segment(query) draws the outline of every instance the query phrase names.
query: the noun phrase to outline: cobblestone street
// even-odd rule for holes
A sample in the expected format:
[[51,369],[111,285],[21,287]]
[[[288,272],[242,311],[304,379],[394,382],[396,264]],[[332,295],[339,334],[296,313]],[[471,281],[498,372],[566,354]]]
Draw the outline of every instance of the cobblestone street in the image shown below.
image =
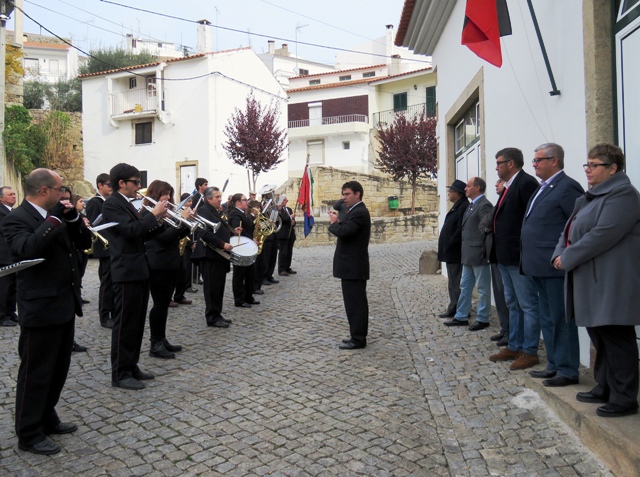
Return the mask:
[[510,372],[506,363],[492,363],[486,358],[498,349],[488,338],[498,330],[495,315],[490,328],[474,333],[460,327],[446,328],[437,316],[448,303],[445,277],[417,274],[419,254],[436,243],[412,242],[401,244],[371,246],[370,319],[368,346],[363,351],[339,351],[338,342],[349,335],[338,279],[332,278],[333,247],[298,248],[294,252],[293,267],[299,274],[281,278],[278,285],[263,287],[262,304],[249,310],[233,307],[230,273],[227,278],[224,317],[234,320],[229,330],[206,327],[202,291],[186,296],[195,303],[170,310],[167,337],[171,343],[185,346],[173,361],[149,358],[149,332],[145,331],[140,367],[157,375],[143,391],[126,391],[111,387],[109,355],[111,331],[100,327],[97,312],[97,260],[91,260],[84,280],[85,316],[76,320],[76,342],[89,347],[88,353],[76,353],[57,410],[62,420],[78,423],[78,432],[53,438],[64,450],[51,458],[19,451],[13,429],[18,328],[0,328],[0,476],[267,476],[607,476],[612,475],[547,408],[535,393],[524,388],[523,372]]

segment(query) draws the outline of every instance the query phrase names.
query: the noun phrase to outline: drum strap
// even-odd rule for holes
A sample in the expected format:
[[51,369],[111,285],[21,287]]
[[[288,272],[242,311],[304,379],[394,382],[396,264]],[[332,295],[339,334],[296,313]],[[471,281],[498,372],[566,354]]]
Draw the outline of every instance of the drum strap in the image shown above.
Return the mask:
[[223,250],[213,246],[206,242],[201,238],[200,239],[201,243],[205,246],[211,249],[219,254],[227,260],[231,261],[231,255],[227,252]]

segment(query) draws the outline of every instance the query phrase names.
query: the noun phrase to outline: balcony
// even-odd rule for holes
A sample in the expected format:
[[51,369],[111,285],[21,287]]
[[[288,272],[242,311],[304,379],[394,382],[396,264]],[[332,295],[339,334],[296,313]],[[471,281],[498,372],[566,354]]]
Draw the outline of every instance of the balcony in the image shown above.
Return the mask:
[[350,115],[345,115],[313,119],[297,120],[289,121],[288,124],[289,129],[294,128],[306,127],[313,126],[330,125],[348,123],[357,122],[364,123],[368,123],[368,118],[366,115],[356,114],[348,114]]
[[115,120],[123,120],[135,118],[140,118],[153,117],[159,114],[160,110],[164,109],[161,104],[159,94],[163,93],[155,90],[139,89],[133,89],[125,92],[112,93],[111,98],[111,118]]
[[436,102],[430,102],[428,103],[423,103],[409,106],[405,108],[395,110],[395,109],[378,112],[373,114],[373,126],[374,128],[387,126],[393,122],[398,115],[403,115],[409,119],[425,114],[426,117],[436,117]]

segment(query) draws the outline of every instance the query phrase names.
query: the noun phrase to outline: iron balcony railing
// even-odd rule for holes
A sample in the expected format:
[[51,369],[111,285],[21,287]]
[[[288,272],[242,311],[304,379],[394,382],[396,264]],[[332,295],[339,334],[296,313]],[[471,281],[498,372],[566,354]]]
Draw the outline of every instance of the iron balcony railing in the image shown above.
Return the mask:
[[401,108],[383,111],[373,114],[373,127],[386,126],[393,122],[397,115],[403,115],[408,118],[412,118],[423,114],[427,117],[436,117],[436,102],[429,102],[409,106],[405,108]]
[[365,115],[356,114],[345,115],[319,118],[315,119],[293,120],[288,122],[288,128],[294,128],[325,125],[346,123],[355,122],[360,122],[367,123],[369,118]]

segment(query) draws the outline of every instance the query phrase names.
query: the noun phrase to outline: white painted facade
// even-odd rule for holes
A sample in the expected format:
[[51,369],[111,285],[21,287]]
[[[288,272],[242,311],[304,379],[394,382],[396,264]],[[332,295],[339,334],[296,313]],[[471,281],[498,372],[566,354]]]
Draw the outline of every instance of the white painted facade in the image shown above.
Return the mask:
[[281,48],[276,49],[273,39],[268,41],[268,51],[264,53],[258,54],[258,56],[282,86],[286,89],[290,87],[289,79],[301,75],[312,75],[334,71],[337,69],[333,66],[306,60],[297,57],[290,52],[287,44],[283,44]]
[[135,37],[131,34],[127,34],[127,51],[134,54],[139,54],[145,52],[157,57],[160,60],[185,57],[183,51],[176,49],[175,43],[169,43],[151,39],[147,39],[140,37]]
[[[159,179],[171,183],[177,192],[192,192],[194,177],[206,177],[211,185],[222,187],[228,178],[230,182],[224,194],[248,191],[247,171],[229,160],[221,145],[227,140],[223,132],[228,120],[236,108],[244,110],[247,97],[252,90],[255,98],[264,104],[274,103],[280,106],[280,128],[287,128],[286,95],[275,79],[250,48],[208,53],[146,66],[82,77],[83,89],[83,124],[85,167],[85,178],[92,182],[99,173],[107,172],[117,163],[126,162],[146,172],[147,183]],[[288,165],[286,160],[273,171],[259,175],[257,189],[266,184],[280,184],[286,181]],[[147,144],[136,144],[136,129],[144,141],[151,139]],[[181,187],[181,177],[188,182]]]

